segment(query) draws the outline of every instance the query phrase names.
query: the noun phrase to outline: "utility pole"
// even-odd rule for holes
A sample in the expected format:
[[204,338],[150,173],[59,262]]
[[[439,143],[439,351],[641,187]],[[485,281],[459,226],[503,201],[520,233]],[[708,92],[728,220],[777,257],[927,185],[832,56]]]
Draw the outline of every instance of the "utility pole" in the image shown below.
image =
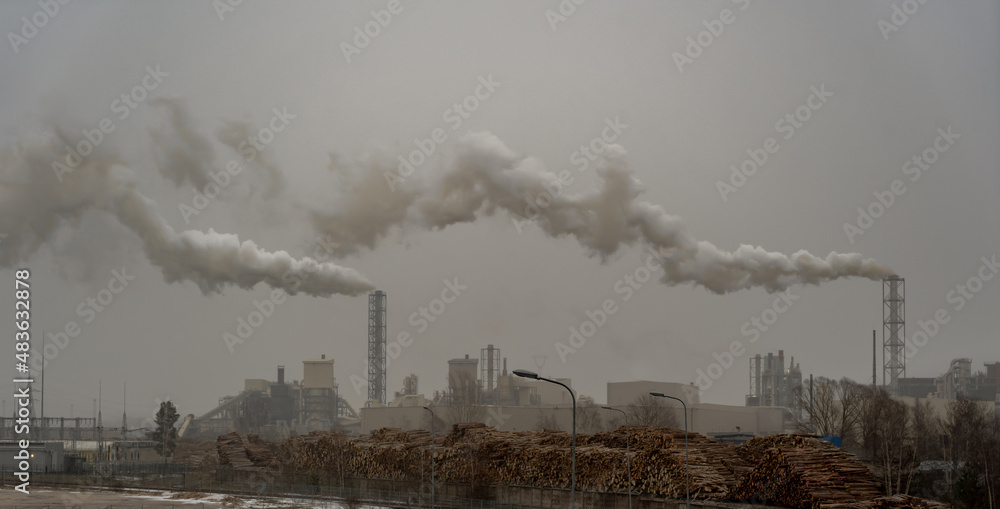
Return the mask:
[[39,428],[41,434],[40,437],[43,441],[45,438],[44,402],[44,397],[45,391],[44,387],[45,371],[45,358],[44,354],[45,346],[45,342],[44,329],[42,332],[42,345],[41,384],[40,417],[41,422]]

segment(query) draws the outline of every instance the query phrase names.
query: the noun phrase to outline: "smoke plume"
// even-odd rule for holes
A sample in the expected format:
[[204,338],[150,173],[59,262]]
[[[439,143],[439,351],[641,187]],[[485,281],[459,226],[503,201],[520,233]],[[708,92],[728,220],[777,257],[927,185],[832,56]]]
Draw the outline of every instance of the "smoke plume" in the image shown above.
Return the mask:
[[267,176],[269,183],[262,196],[266,200],[278,196],[285,188],[284,176],[280,169],[264,151],[256,150],[249,142],[252,130],[248,123],[237,121],[230,121],[218,133],[218,139],[241,155],[244,162],[259,167]]
[[372,249],[394,229],[440,230],[456,223],[466,223],[502,211],[519,221],[533,220],[550,237],[572,236],[593,256],[606,260],[624,246],[648,245],[660,253],[659,262],[664,272],[661,281],[669,285],[693,284],[719,294],[760,286],[773,293],[797,284],[815,284],[846,277],[877,279],[893,274],[892,270],[856,253],[831,253],[822,259],[802,249],[790,256],[745,244],[732,251],[723,250],[709,242],[696,239],[677,216],[667,214],[661,206],[637,200],[643,188],[629,168],[623,148],[610,145],[598,162],[597,169],[602,185],[587,194],[574,194],[565,189],[556,174],[546,169],[538,160],[517,155],[490,133],[477,133],[464,136],[456,145],[454,154],[441,173],[432,177],[428,168],[419,169],[428,185],[413,184],[414,179],[401,179],[394,164],[374,165],[364,170],[335,210],[328,212],[313,211],[312,220],[316,229],[333,237],[336,255],[352,255],[363,249]]
[[[309,258],[295,259],[284,251],[268,252],[249,240],[240,240],[236,235],[189,230],[177,232],[155,211],[154,204],[135,189],[131,171],[114,156],[97,149],[68,173],[56,177],[52,162],[67,163],[67,155],[49,140],[28,140],[18,146],[0,153],[0,232],[8,234],[0,244],[0,266],[9,267],[26,261],[44,245],[60,227],[78,225],[85,212],[102,212],[110,214],[139,238],[149,262],[160,268],[166,282],[192,281],[206,294],[220,291],[230,285],[248,289],[262,282],[274,288],[281,288],[292,294],[300,292],[316,296],[328,296],[334,294],[355,295],[372,290],[373,286],[357,271],[327,262],[321,263]],[[171,174],[184,176],[177,183],[189,179],[196,185],[203,172],[173,169]],[[69,143],[62,135],[57,133],[63,147]]]
[[178,188],[188,181],[200,193],[209,181],[209,176],[214,158],[214,153],[209,142],[194,130],[190,116],[179,102],[173,99],[154,99],[151,104],[165,108],[170,114],[169,123],[171,129],[160,129],[150,132],[156,149],[154,153],[157,168],[160,174],[169,180]]
[[[523,224],[531,221],[550,237],[571,236],[592,256],[605,261],[624,247],[647,246],[655,250],[663,270],[662,282],[671,285],[692,284],[720,294],[759,286],[772,293],[798,284],[815,284],[846,277],[877,279],[893,274],[890,269],[856,253],[833,253],[819,258],[804,250],[788,255],[745,244],[729,252],[690,234],[679,217],[667,214],[661,206],[638,200],[643,188],[630,169],[623,148],[611,144],[596,163],[600,185],[587,193],[574,193],[537,159],[517,155],[490,133],[474,133],[461,138],[441,171],[418,167],[420,174],[401,179],[393,158],[380,153],[345,165],[331,155],[331,167],[343,197],[331,209],[310,211],[313,228],[329,236],[331,254],[342,257],[374,249],[392,232],[439,230],[503,212]],[[364,276],[352,269],[308,258],[296,259],[284,251],[268,252],[251,241],[215,231],[176,231],[155,211],[155,205],[136,189],[131,171],[104,144],[81,161],[74,161],[61,149],[71,143],[57,130],[58,142],[30,140],[0,154],[0,232],[7,234],[0,244],[0,266],[9,267],[29,259],[60,227],[77,225],[88,211],[108,213],[140,239],[147,259],[161,270],[166,282],[192,281],[205,293],[217,292],[230,285],[248,289],[258,284],[318,296],[355,295],[374,289]],[[160,173],[177,186],[189,183],[200,191],[208,182],[214,158],[211,142],[197,134],[184,110],[174,101],[159,101],[170,111],[170,131],[153,133]],[[270,177],[271,185],[264,195],[273,196],[284,188],[284,178],[277,165],[258,152],[255,161]],[[218,134],[221,142],[239,151],[249,132],[243,124],[231,123]],[[55,162],[73,167],[57,174],[52,169]]]

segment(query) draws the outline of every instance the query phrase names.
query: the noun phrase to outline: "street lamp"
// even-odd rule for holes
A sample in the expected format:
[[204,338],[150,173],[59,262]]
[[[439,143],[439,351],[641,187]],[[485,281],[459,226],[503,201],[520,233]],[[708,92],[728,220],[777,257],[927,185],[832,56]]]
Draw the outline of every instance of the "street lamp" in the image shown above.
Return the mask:
[[425,406],[422,408],[429,412],[431,416],[431,439],[432,443],[431,452],[431,465],[432,469],[430,482],[431,486],[432,496],[432,507],[436,506],[435,505],[434,462],[433,450],[434,442],[434,428],[435,418],[432,410],[429,407]]
[[536,373],[525,370],[514,370],[513,373],[520,377],[531,379],[544,381],[560,385],[570,392],[573,406],[572,435],[571,452],[572,459],[571,462],[571,502],[570,507],[575,509],[575,469],[576,459],[575,455],[576,433],[576,402],[574,393],[568,386],[556,380],[545,378],[540,376]]
[[686,481],[687,509],[690,509],[690,489],[689,474],[688,451],[688,424],[686,405],[683,400],[675,397],[666,395],[660,392],[650,392],[650,396],[672,399],[681,403],[684,411],[685,439],[685,459]]
[[627,413],[622,410],[607,406],[602,406],[603,409],[607,410],[620,412],[624,416],[626,432],[626,460],[628,480],[628,501],[629,509],[632,507],[631,498],[632,484],[630,471],[629,448],[628,422]]

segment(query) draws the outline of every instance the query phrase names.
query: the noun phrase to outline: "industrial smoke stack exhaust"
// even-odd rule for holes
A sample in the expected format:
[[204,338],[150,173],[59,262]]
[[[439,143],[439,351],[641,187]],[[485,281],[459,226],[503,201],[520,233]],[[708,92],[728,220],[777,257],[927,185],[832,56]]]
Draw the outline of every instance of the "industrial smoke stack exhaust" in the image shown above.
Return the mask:
[[554,171],[548,171],[539,160],[516,154],[491,133],[473,133],[460,138],[440,173],[426,172],[422,181],[400,179],[396,167],[375,156],[351,172],[341,168],[346,187],[341,200],[327,210],[315,210],[312,215],[313,227],[334,239],[333,253],[343,257],[374,248],[395,229],[418,231],[440,230],[456,224],[470,223],[502,211],[511,218],[518,229],[537,228],[551,238],[573,236],[590,255],[605,260],[626,246],[646,246],[659,255],[657,263],[663,268],[662,282],[669,285],[692,284],[720,294],[757,287],[776,293],[794,285],[815,284],[846,277],[861,277],[876,280],[893,274],[892,270],[856,253],[833,253],[819,258],[804,250],[787,255],[744,244],[729,252],[694,237],[679,217],[668,214],[661,206],[637,200],[644,187],[634,176],[621,145],[609,145],[596,164],[601,186],[587,194],[571,194]]
[[[677,216],[670,215],[660,206],[637,199],[644,189],[632,172],[622,147],[610,144],[595,164],[601,185],[587,193],[574,194],[538,160],[516,154],[491,133],[471,133],[459,139],[444,158],[439,172],[429,166],[420,179],[400,179],[392,158],[373,157],[352,174],[349,165],[338,169],[343,195],[326,210],[311,210],[310,221],[316,232],[328,234],[328,254],[344,256],[375,248],[392,230],[434,231],[499,213],[509,216],[518,229],[537,228],[550,238],[572,236],[589,255],[605,261],[625,247],[643,247],[656,255],[664,284],[699,286],[718,294],[758,287],[774,293],[795,285],[820,283],[846,277],[880,279],[893,274],[892,270],[856,253],[832,253],[820,258],[804,250],[788,255],[745,244],[729,252],[694,236]],[[58,141],[28,139],[0,153],[0,232],[7,234],[0,246],[0,266],[11,267],[27,261],[63,227],[76,227],[87,212],[107,213],[136,235],[150,263],[160,269],[166,283],[193,281],[205,295],[220,292],[229,285],[250,289],[261,283],[289,292],[325,297],[337,294],[353,296],[373,291],[375,287],[356,270],[307,257],[295,258],[285,251],[267,251],[252,241],[216,231],[176,230],[156,211],[155,204],[136,189],[134,174],[107,142],[72,169],[54,174],[52,162],[64,160],[63,147],[71,141],[57,129]],[[207,175],[214,169],[212,144],[189,127],[190,119],[174,104],[167,104],[172,119],[168,127],[154,135],[153,151],[160,173],[177,186],[192,185],[198,191],[212,183]],[[271,177],[275,194],[284,188],[277,166],[267,160],[266,170]],[[225,145],[233,140],[228,131],[221,136]]]

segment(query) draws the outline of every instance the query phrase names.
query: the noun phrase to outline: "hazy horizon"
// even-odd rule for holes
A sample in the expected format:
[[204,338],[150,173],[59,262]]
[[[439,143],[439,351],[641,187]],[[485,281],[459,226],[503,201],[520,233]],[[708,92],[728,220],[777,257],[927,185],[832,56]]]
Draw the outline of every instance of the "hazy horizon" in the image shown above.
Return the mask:
[[[172,399],[181,415],[206,413],[251,378],[274,380],[281,364],[287,380],[302,380],[302,359],[332,357],[340,394],[358,409],[366,398],[353,377],[366,378],[368,292],[376,288],[388,294],[388,341],[402,343],[388,365],[388,399],[412,372],[425,396],[446,388],[447,362],[494,344],[513,368],[572,380],[575,389],[602,402],[608,381],[650,380],[692,384],[716,362],[721,366],[701,402],[740,405],[749,388],[748,358],[781,350],[809,375],[871,381],[871,331],[876,329],[882,362],[882,277],[895,273],[906,279],[906,337],[912,351],[905,368],[908,377],[937,377],[953,358],[972,358],[974,371],[1000,359],[995,313],[1000,306],[1000,222],[1000,5],[988,2],[932,3],[904,13],[901,2],[773,3],[739,0],[700,3],[525,1],[470,5],[462,2],[210,3],[59,2],[54,15],[35,1],[0,4],[0,26],[7,35],[0,80],[0,258],[9,290],[0,297],[14,326],[14,270],[30,268],[33,359],[39,359],[43,330],[52,353],[45,375],[45,416],[89,416],[101,380],[105,424],[122,414],[122,385],[127,382],[129,419],[150,417],[161,400]],[[0,376],[17,378],[12,340]],[[96,145],[74,168],[68,145],[80,149]],[[588,339],[578,331],[603,316]]]

